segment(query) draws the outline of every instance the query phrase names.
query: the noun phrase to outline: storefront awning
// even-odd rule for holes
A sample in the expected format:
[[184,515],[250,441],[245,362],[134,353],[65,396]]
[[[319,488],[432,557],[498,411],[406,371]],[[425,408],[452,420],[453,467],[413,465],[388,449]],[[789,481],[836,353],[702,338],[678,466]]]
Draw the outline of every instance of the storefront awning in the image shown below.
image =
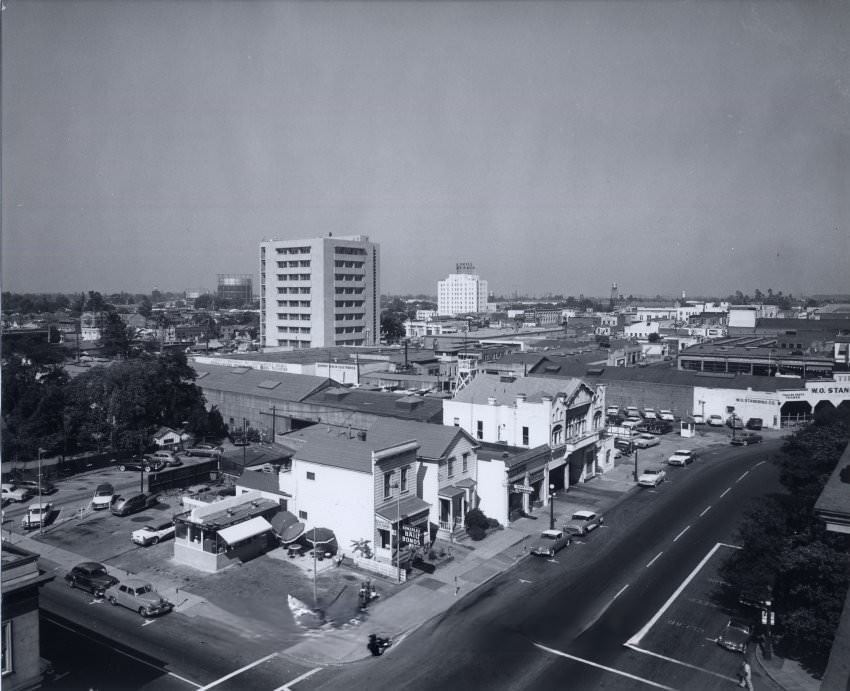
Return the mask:
[[397,504],[393,502],[384,505],[376,509],[376,513],[381,517],[391,522],[398,520],[412,517],[430,511],[430,504],[418,497],[413,496],[403,499]]
[[218,535],[229,545],[251,538],[264,532],[272,530],[272,526],[265,518],[258,516],[238,524],[217,531]]

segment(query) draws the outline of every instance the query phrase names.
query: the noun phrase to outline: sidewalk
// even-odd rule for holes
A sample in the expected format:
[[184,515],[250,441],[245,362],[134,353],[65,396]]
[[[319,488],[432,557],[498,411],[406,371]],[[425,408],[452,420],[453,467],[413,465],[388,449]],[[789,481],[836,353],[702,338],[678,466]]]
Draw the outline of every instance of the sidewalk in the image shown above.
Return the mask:
[[[323,665],[353,662],[370,655],[366,648],[367,634],[375,632],[398,640],[436,616],[446,611],[461,597],[495,577],[529,555],[528,546],[530,539],[549,527],[550,509],[546,507],[536,510],[534,517],[517,519],[508,527],[491,533],[481,542],[464,541],[454,546],[454,559],[430,575],[418,576],[394,595],[369,606],[368,617],[365,621],[338,629],[322,631],[285,650],[284,654],[302,664]],[[604,475],[568,489],[556,499],[554,513],[556,526],[564,523],[576,510],[589,508],[603,512],[618,503],[635,484],[632,478],[633,466],[630,458],[619,459],[613,469]]]
[[765,659],[760,646],[756,646],[755,655],[756,668],[772,681],[777,688],[787,691],[819,691],[822,683],[812,677],[795,661],[779,657],[774,654],[770,660]]

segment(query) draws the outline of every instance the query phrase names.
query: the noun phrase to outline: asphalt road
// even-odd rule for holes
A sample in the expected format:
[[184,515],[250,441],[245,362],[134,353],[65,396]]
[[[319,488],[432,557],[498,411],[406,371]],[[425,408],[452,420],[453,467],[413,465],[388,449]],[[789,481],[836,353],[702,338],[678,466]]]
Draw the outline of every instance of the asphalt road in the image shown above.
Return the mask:
[[721,677],[733,678],[741,660],[714,645],[707,650],[720,656],[715,673],[624,647],[625,643],[645,626],[718,542],[734,543],[736,526],[749,499],[778,489],[775,467],[762,461],[781,444],[777,441],[750,447],[725,447],[711,451],[686,468],[668,468],[668,481],[658,488],[635,492],[606,515],[606,526],[558,554],[554,561],[530,558],[457,603],[454,607],[393,647],[386,655],[339,670],[325,669],[299,684],[298,689],[368,688],[373,689],[523,689],[530,688],[621,689],[645,688],[712,689],[732,684]]
[[[320,688],[423,689],[574,688],[578,689],[659,687],[713,690],[723,676],[734,675],[737,659],[714,645],[706,646],[701,655],[719,655],[710,674],[704,661],[692,668],[623,646],[625,642],[647,623],[717,542],[734,542],[734,531],[747,499],[776,488],[775,468],[762,460],[781,443],[777,441],[751,447],[722,447],[705,453],[697,462],[684,468],[668,468],[668,481],[656,489],[635,490],[606,515],[606,525],[558,554],[554,560],[531,557],[459,601],[452,608],[394,646],[384,657],[315,671],[280,654],[281,645],[267,637],[254,640],[205,618],[199,619],[176,612],[148,622],[128,610],[93,601],[89,594],[67,588],[60,577],[41,591],[47,637],[42,654],[67,675],[52,688],[155,689],[195,688],[216,682],[216,689],[279,689],[289,681],[293,690]],[[88,649],[98,662],[90,668],[83,652]],[[124,659],[116,676],[111,660]],[[70,629],[81,632],[72,645]]]

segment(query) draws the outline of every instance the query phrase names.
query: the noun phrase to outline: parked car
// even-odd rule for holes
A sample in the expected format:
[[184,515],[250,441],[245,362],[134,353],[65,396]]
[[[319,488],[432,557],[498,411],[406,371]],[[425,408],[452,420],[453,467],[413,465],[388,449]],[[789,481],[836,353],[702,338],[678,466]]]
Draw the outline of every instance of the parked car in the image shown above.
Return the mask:
[[745,653],[752,631],[751,627],[747,624],[739,620],[734,619],[730,619],[716,640],[719,645],[731,651]]
[[32,495],[31,489],[24,487],[18,487],[14,484],[8,483],[2,483],[2,499],[11,502],[23,502],[28,500]]
[[157,496],[143,493],[133,495],[115,497],[110,507],[111,514],[118,516],[124,516],[142,511],[157,503]]
[[570,544],[571,538],[562,531],[555,529],[542,531],[541,535],[532,545],[531,552],[536,555],[553,557],[556,552]]
[[134,543],[144,546],[155,545],[162,540],[174,537],[175,529],[173,520],[145,526],[132,532],[131,538]]
[[563,526],[563,531],[568,534],[573,534],[583,536],[600,526],[605,522],[603,516],[594,512],[586,510],[581,510],[573,513],[571,519]]
[[98,597],[102,597],[106,589],[114,584],[118,583],[118,579],[108,573],[106,568],[103,564],[96,562],[83,562],[75,566],[65,575],[65,579],[69,586],[73,588],[79,588],[87,591]]
[[109,508],[115,495],[113,486],[108,483],[104,483],[97,486],[92,499],[91,505],[93,510],[101,510]]
[[28,488],[32,491],[33,495],[41,494],[42,495],[50,495],[56,492],[57,488],[48,480],[42,478],[40,482],[37,479],[33,480],[19,480],[15,483],[18,488]]
[[619,415],[620,413],[618,406],[608,406],[606,410],[606,415],[611,417],[615,417]]
[[634,450],[634,446],[633,442],[629,439],[615,438],[614,443],[615,449],[619,450],[623,453],[627,455],[631,454]]
[[659,419],[665,421],[674,422],[676,418],[672,411],[667,409],[660,409],[658,415]]
[[638,485],[648,487],[656,487],[664,481],[666,477],[666,473],[663,469],[657,468],[646,468],[638,479]]
[[731,439],[730,443],[733,445],[746,446],[757,443],[760,443],[763,439],[761,435],[754,433],[741,432]]
[[660,444],[660,441],[657,437],[647,433],[642,433],[635,438],[634,443],[635,447],[639,449],[646,449]]
[[731,415],[726,421],[726,425],[730,428],[738,430],[740,429],[744,429],[744,420],[736,415]]
[[685,449],[681,449],[676,451],[668,458],[667,465],[678,466],[684,466],[694,461],[696,456],[694,451]]
[[637,407],[633,406],[626,407],[626,418],[632,418],[641,419],[640,411]]
[[152,588],[151,583],[135,578],[129,578],[123,581],[113,585],[106,590],[105,595],[108,602],[113,605],[121,605],[139,613],[143,618],[162,614],[169,612],[173,609],[173,605]]
[[643,415],[644,419],[649,420],[653,420],[658,419],[658,416],[653,408],[644,408]]
[[749,430],[761,430],[763,427],[763,420],[760,418],[749,418],[746,423],[745,427]]
[[49,502],[37,502],[29,505],[27,512],[22,518],[21,523],[22,528],[27,530],[31,529],[40,528],[47,524],[53,512],[53,505]]
[[724,423],[721,415],[710,415],[707,422],[709,426],[723,426]]
[[220,456],[223,452],[223,448],[221,447],[210,444],[198,444],[193,447],[185,450],[185,455],[190,457],[194,456],[201,457],[213,457]]
[[703,415],[699,414],[695,414],[691,416],[694,424],[696,425],[700,425],[705,424],[705,419]]
[[158,450],[151,453],[145,455],[145,458],[151,460],[157,460],[161,461],[167,465],[171,461],[175,460],[175,454],[168,450]]
[[161,470],[165,467],[165,463],[163,461],[144,458],[135,458],[128,461],[123,461],[119,466],[119,471],[133,471],[156,472]]

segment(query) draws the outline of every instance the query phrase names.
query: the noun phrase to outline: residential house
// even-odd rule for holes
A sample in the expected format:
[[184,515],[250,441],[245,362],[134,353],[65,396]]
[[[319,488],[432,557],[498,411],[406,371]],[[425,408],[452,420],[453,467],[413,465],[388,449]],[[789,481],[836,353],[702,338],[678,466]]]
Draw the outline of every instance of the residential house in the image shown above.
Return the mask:
[[157,447],[164,449],[174,449],[182,446],[182,444],[192,439],[191,435],[183,430],[175,430],[166,426],[161,426],[153,436],[153,440]]

